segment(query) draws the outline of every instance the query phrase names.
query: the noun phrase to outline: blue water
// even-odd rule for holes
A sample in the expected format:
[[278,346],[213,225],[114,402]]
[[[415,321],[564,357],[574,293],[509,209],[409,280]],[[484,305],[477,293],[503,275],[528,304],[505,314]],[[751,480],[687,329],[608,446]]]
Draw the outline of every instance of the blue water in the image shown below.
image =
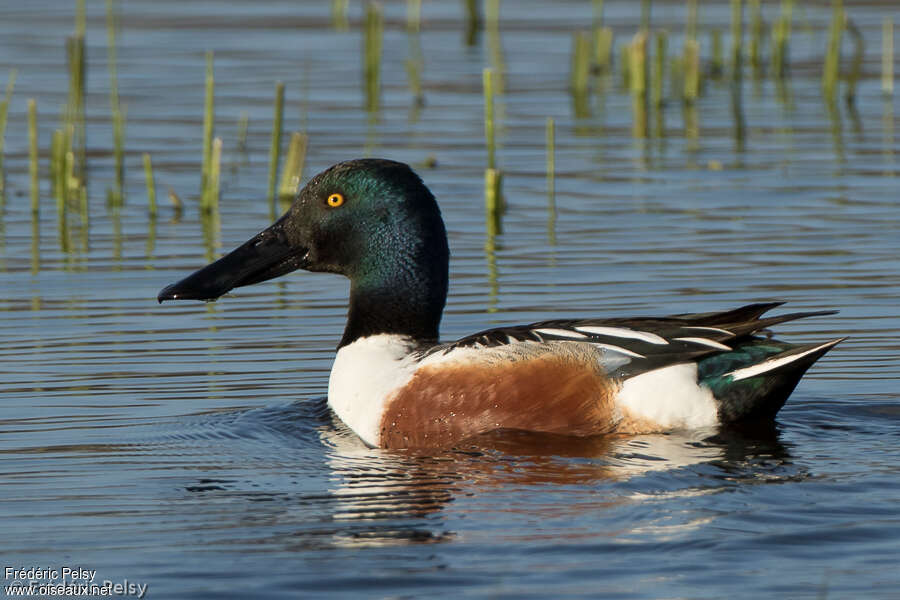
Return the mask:
[[[410,47],[403,2],[386,3],[381,111],[372,119],[362,110],[360,5],[352,3],[347,31],[335,30],[328,3],[128,1],[120,5],[119,88],[127,112],[125,202],[118,210],[106,204],[113,177],[103,2],[88,2],[88,223],[73,209],[61,226],[47,178],[46,152],[67,90],[64,41],[73,29],[74,7],[54,1],[0,4],[0,86],[9,68],[18,68],[4,150],[6,192],[0,230],[0,567],[91,568],[99,580],[148,584],[147,598],[348,597],[895,598],[900,588],[900,316],[897,100],[882,98],[879,78],[882,17],[897,13],[886,2],[847,3],[867,45],[855,105],[829,113],[822,101],[818,73],[831,11],[825,6],[797,3],[788,95],[745,72],[737,116],[728,82],[709,80],[697,107],[698,135],[685,133],[686,113],[667,82],[662,136],[634,139],[631,97],[614,75],[594,82],[587,115],[576,118],[567,85],[572,32],[590,26],[590,2],[503,4],[498,35],[486,29],[467,47],[461,3],[424,3],[421,34],[425,106],[416,109],[405,76]],[[423,454],[366,449],[327,409],[323,395],[346,309],[347,282],[336,276],[302,273],[238,291],[214,304],[156,304],[158,290],[250,237],[282,210],[265,199],[274,81],[286,82],[285,130],[309,133],[305,178],[347,157],[384,156],[412,163],[440,201],[452,248],[451,289],[442,329],[447,340],[490,326],[558,317],[656,314],[725,309],[749,301],[786,300],[792,310],[839,309],[839,314],[779,326],[779,338],[799,342],[851,336],[811,370],[770,428],[579,440],[511,434],[480,439],[451,451]],[[491,65],[503,69],[503,93],[497,100],[499,155],[508,207],[500,234],[488,235],[482,207],[484,155],[480,70]],[[223,189],[218,219],[204,223],[198,204],[205,50],[215,50],[217,136],[223,137]],[[33,221],[28,196],[26,100],[37,99],[42,158],[40,219]],[[681,47],[685,3],[653,3],[653,27],[668,29],[670,56]],[[605,2],[619,48],[639,27],[637,3]],[[729,4],[701,7],[701,38],[707,56],[710,29],[721,28],[727,51]],[[546,194],[544,126],[548,115],[557,121],[555,197]],[[149,218],[140,156],[146,151],[153,159],[160,213]],[[236,147],[240,112],[250,116],[246,153]],[[184,201],[180,214],[166,199],[169,188]],[[779,8],[766,4],[763,17],[772,23]]]

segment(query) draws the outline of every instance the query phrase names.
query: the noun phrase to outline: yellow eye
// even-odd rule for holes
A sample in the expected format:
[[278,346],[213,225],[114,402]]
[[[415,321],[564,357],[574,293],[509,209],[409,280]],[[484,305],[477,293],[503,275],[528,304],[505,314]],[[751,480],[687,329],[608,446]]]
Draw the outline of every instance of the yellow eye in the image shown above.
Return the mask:
[[327,198],[327,202],[328,206],[335,208],[341,206],[344,202],[344,198],[342,194],[338,193],[333,193]]

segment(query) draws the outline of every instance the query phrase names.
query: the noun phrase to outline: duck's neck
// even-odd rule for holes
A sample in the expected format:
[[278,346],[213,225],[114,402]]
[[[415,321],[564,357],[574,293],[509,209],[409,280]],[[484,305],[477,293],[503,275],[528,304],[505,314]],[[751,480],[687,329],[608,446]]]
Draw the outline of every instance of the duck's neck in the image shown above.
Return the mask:
[[416,269],[403,268],[406,261],[389,264],[389,268],[366,276],[351,278],[351,286],[347,325],[338,348],[345,346],[361,338],[381,334],[390,334],[406,336],[423,345],[436,343],[439,335],[439,325],[447,294],[447,265],[445,259]]

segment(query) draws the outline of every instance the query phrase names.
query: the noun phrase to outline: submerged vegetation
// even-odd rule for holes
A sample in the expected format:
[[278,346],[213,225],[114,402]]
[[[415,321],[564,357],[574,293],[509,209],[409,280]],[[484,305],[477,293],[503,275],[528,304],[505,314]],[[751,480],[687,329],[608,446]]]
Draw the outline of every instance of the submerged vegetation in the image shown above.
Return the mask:
[[[631,96],[633,137],[637,139],[671,136],[663,119],[665,106],[680,102],[683,110],[683,135],[688,141],[700,139],[698,102],[712,85],[729,85],[734,138],[739,149],[743,147],[746,129],[741,100],[744,71],[756,85],[769,77],[783,103],[790,104],[791,40],[800,12],[810,10],[793,0],[766,7],[774,13],[767,22],[761,0],[730,0],[730,26],[725,30],[705,26],[698,0],[685,0],[683,33],[653,26],[651,0],[641,1],[638,31],[616,30],[605,21],[603,0],[593,0],[589,29],[572,31],[568,86],[576,125],[589,119],[604,95],[618,91]],[[85,232],[89,216],[87,187],[89,154],[85,123],[87,65],[85,1],[77,0],[74,32],[64,43],[69,86],[58,129],[54,130],[49,142],[49,190],[56,201],[61,244],[68,249],[68,210],[76,208]],[[483,71],[485,153],[484,190],[488,234],[500,232],[503,209],[503,174],[498,162],[498,129],[503,120],[506,69],[502,50],[501,0],[485,0],[483,8],[474,0],[460,1],[464,42],[473,46],[485,31],[489,64]],[[835,127],[840,128],[838,103],[842,84],[847,111],[854,112],[863,71],[865,40],[841,0],[832,0],[830,18],[820,57],[822,98]],[[222,191],[221,162],[225,147],[246,155],[250,116],[242,111],[233,142],[216,135],[214,53],[206,51],[201,137],[199,211],[214,224]],[[371,123],[377,122],[382,106],[382,53],[386,28],[396,28],[376,2],[366,2],[360,19],[351,21],[346,0],[333,0],[331,15],[338,36],[355,28],[360,39],[362,107]],[[290,133],[286,155],[282,160],[285,83],[276,82],[270,141],[267,198],[274,219],[277,199],[288,202],[301,187],[310,138],[304,128]],[[112,181],[107,191],[108,209],[116,212],[125,202],[125,107],[120,100],[117,66],[118,4],[113,0],[105,0],[106,46],[109,87]],[[403,23],[409,49],[405,65],[411,101],[411,121],[426,103],[428,89],[423,44],[427,43],[427,20],[423,26],[421,0],[407,0]],[[28,158],[31,206],[35,221],[40,218],[40,141],[37,134],[38,100],[27,100]],[[890,100],[894,87],[894,21],[886,16],[881,25],[880,90]],[[0,108],[0,202],[6,202],[4,148],[10,104],[14,95],[17,71],[10,70]],[[546,118],[547,203],[554,211],[556,121]],[[141,152],[150,220],[157,216],[156,185],[150,153]],[[215,244],[217,226],[208,226],[210,244]],[[180,199],[175,206],[177,216],[181,211]],[[230,168],[238,170],[237,158]]]

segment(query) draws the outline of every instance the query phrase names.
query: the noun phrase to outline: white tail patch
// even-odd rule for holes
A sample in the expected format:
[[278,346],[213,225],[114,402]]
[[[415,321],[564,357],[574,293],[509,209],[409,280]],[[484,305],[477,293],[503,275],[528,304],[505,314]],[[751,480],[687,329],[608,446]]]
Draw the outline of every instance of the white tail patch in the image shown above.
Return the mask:
[[598,343],[592,343],[591,345],[602,349],[641,359],[646,358],[646,356],[626,349],[618,346],[608,344]]
[[840,340],[825,343],[805,351],[793,355],[776,357],[757,364],[735,370],[725,374],[724,376],[731,376],[733,381],[737,381],[756,376],[781,367],[825,348],[837,344]]
[[689,429],[712,426],[718,424],[718,413],[715,400],[710,389],[697,383],[697,365],[693,363],[682,363],[650,371],[625,380],[617,396],[618,403],[632,416],[642,418],[657,424],[661,430],[684,428]]
[[599,326],[579,326],[574,328],[581,332],[597,335],[624,338],[641,340],[650,343],[660,345],[668,344],[667,340],[658,335],[648,332],[638,331],[626,328]]
[[678,338],[674,338],[674,340],[692,343],[702,345],[721,350],[729,351],[733,349],[726,345],[710,339],[697,337],[680,337]]
[[540,328],[532,330],[540,334],[571,338],[574,339],[584,339],[589,336],[571,330],[555,328]]

